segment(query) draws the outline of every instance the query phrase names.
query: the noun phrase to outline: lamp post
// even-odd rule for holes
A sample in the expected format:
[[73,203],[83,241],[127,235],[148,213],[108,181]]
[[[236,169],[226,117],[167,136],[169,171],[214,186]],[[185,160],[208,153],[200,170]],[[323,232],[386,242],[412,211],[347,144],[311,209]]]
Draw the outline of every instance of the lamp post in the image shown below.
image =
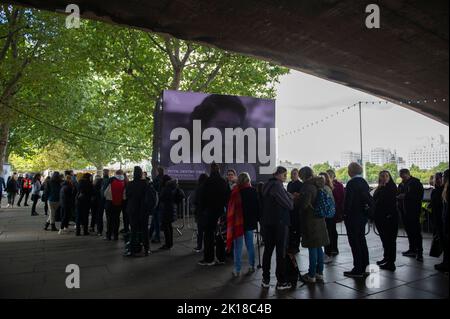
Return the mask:
[[360,132],[360,156],[361,164],[363,168],[363,177],[366,178],[366,168],[363,155],[363,141],[362,122],[362,102],[360,101],[358,102],[359,108],[359,114]]

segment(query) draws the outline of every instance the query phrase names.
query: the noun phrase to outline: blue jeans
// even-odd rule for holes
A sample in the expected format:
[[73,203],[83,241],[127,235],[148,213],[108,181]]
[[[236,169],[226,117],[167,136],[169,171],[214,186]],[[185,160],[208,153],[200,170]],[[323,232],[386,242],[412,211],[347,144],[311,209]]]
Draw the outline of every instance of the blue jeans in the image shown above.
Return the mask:
[[323,274],[324,264],[323,257],[324,255],[322,247],[318,248],[310,248],[308,249],[309,253],[309,271],[308,273],[310,277],[315,277],[316,273]]
[[[152,239],[159,241],[160,241],[160,213],[159,208],[158,208],[154,210],[150,228],[149,233],[149,238]],[[152,237],[152,236],[154,232],[156,236]]]
[[245,238],[245,243],[248,254],[249,262],[250,267],[254,268],[255,262],[255,254],[253,240],[253,231],[251,230],[249,231],[244,231],[244,236],[242,236],[238,238],[233,241],[234,245],[234,265],[236,273],[241,271],[241,258],[243,247],[243,242]]

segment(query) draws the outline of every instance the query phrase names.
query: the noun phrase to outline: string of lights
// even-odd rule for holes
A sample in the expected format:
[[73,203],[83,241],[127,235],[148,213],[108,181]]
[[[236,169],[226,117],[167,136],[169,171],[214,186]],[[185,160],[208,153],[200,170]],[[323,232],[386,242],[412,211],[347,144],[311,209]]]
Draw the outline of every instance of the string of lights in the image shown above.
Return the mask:
[[[360,101],[349,106],[343,108],[320,119],[312,121],[302,126],[285,132],[279,135],[278,138],[282,138],[291,135],[299,133],[305,130],[323,123],[328,120],[335,118],[349,110],[358,106],[360,103],[365,105],[370,104],[374,105],[377,104],[388,104],[392,102],[382,100],[378,100],[376,101]],[[444,102],[448,101],[448,98],[423,98],[421,99],[414,99],[399,101],[398,104],[403,105],[408,104],[406,105],[420,104]]]

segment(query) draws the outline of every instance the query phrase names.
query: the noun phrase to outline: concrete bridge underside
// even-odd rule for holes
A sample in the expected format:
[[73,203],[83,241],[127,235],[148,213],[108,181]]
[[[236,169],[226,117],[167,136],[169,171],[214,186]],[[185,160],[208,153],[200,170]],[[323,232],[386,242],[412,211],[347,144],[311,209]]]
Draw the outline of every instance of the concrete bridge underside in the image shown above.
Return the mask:
[[368,29],[365,25],[365,8],[371,1],[339,0],[244,0],[210,0],[206,1],[190,0],[108,0],[20,0],[11,2],[25,6],[60,12],[64,12],[66,4],[78,3],[83,17],[134,27],[154,32],[169,34],[178,38],[197,42],[264,59],[385,98],[446,124],[449,122],[448,94],[449,84],[449,45],[448,0],[384,0],[376,1],[380,8],[381,18],[381,29]]

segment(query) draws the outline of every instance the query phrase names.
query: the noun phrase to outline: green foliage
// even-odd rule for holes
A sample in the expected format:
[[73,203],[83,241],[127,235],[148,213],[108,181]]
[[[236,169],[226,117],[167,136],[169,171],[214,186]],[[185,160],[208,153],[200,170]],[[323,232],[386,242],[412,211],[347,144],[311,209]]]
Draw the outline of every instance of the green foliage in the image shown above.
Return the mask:
[[[45,149],[58,142],[90,164],[99,168],[113,161],[137,161],[150,158],[153,122],[153,110],[156,100],[163,89],[176,89],[271,98],[275,97],[275,86],[280,76],[287,73],[287,69],[263,61],[184,41],[94,21],[82,21],[81,29],[65,29],[64,16],[41,11],[4,5],[0,6],[0,49],[7,46],[7,54],[0,62],[1,71],[0,80],[0,110],[10,126],[8,152],[13,161],[25,160],[36,153],[36,149]],[[16,10],[21,17],[17,22],[21,30],[14,35],[13,47],[1,36],[15,30],[17,26],[11,17]],[[17,78],[11,93],[6,84]],[[28,118],[25,114],[33,115],[35,119]],[[11,106],[21,112],[12,111]],[[59,131],[55,126],[65,129]],[[21,68],[25,60],[27,65]]]

